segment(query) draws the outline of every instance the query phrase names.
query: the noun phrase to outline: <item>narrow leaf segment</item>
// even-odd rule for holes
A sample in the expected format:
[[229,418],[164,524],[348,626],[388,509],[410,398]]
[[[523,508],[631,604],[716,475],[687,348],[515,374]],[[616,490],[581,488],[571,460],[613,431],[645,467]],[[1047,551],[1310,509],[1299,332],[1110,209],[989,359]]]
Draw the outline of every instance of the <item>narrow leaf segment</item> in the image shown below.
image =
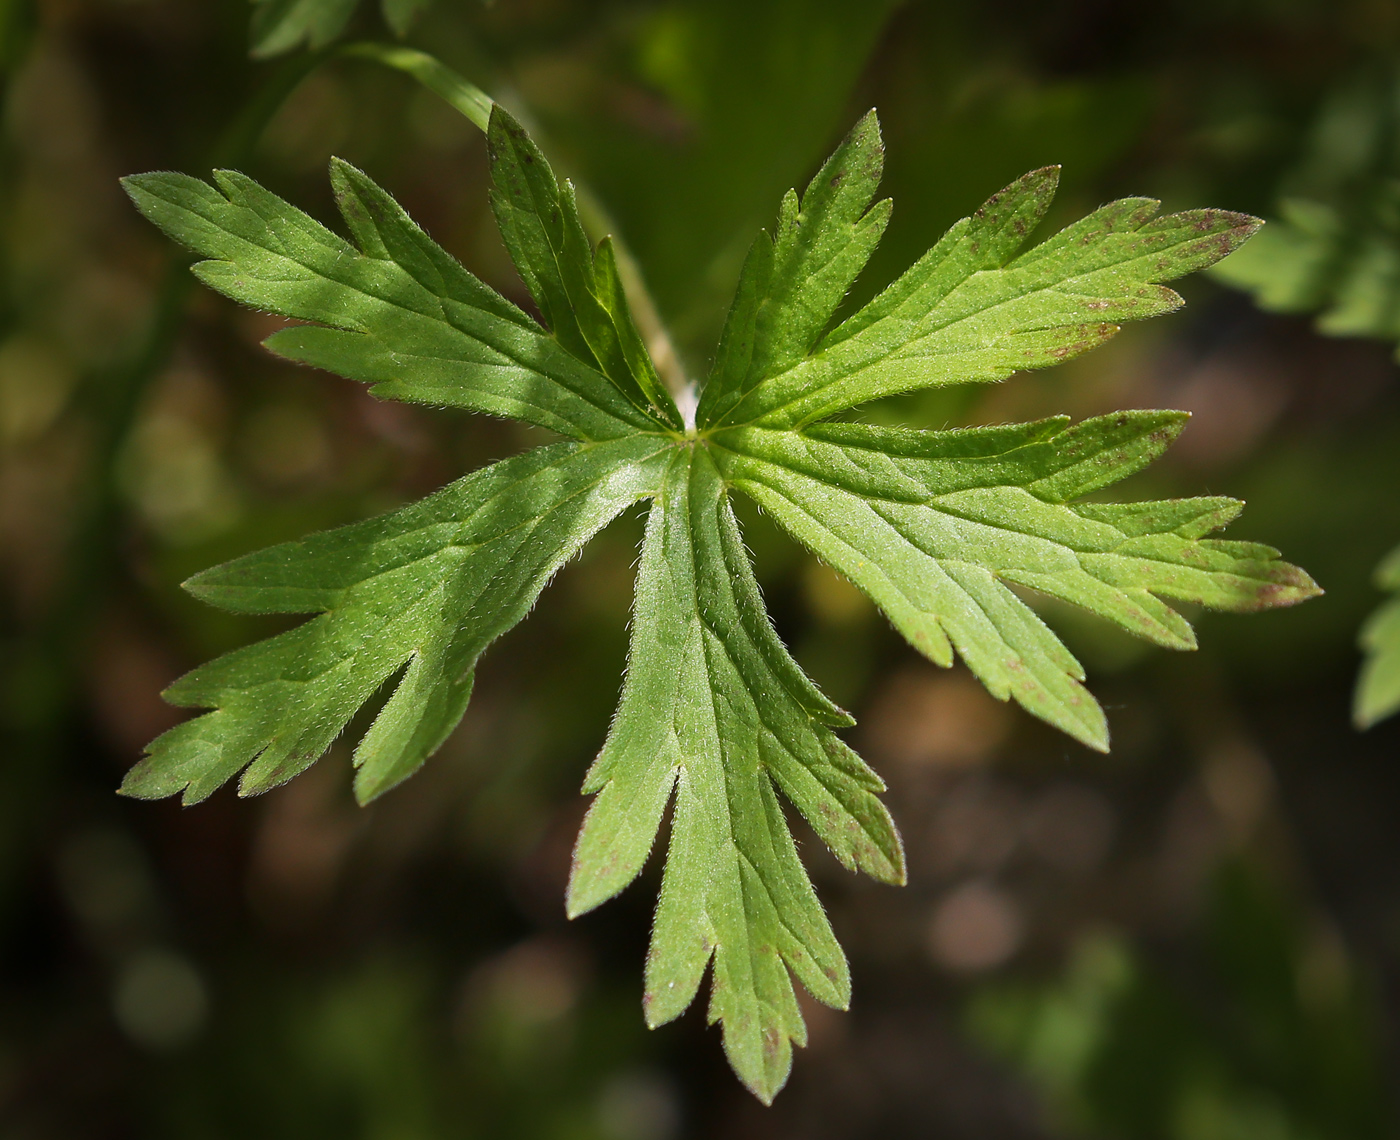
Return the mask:
[[[1160,283],[1215,262],[1253,232],[1253,219],[1212,210],[1154,218],[1156,203],[1136,198],[1110,204],[1027,252],[1019,252],[1052,199],[1056,170],[1034,171],[994,197],[864,309],[826,331],[889,218],[888,202],[871,207],[883,160],[877,121],[867,115],[750,252],[693,428],[686,428],[637,334],[610,245],[588,243],[573,198],[517,122],[493,107],[488,125],[493,210],[546,328],[468,274],[362,173],[336,161],[330,174],[353,245],[240,175],[219,172],[213,185],[170,173],[126,180],[138,208],[203,259],[194,272],[227,297],[301,321],[268,339],[272,351],[371,384],[373,395],[513,417],[566,437],[481,470],[398,512],[252,554],[190,580],[195,595],[238,612],[317,614],[302,626],[199,667],[168,691],[171,702],[210,711],[159,737],[122,786],[131,796],[203,798],[235,775],[244,795],[265,790],[311,765],[378,690],[392,691],[355,751],[357,795],[367,801],[414,772],[461,719],[481,652],[524,616],[554,571],[629,503],[651,500],[638,577],[629,663],[617,718],[583,788],[595,797],[576,848],[567,909],[578,916],[616,895],[639,875],[671,804],[670,845],[646,972],[645,1017],[654,1026],[678,1016],[712,970],[710,1009],[736,1073],[765,1102],[781,1088],[804,1030],[792,978],[819,1000],[844,1009],[851,997],[848,966],[799,858],[780,797],[791,803],[842,865],[894,884],[906,875],[898,832],[879,799],[882,782],[835,732],[853,722],[802,674],[770,624],[728,498],[746,492],[795,537],[870,595],[911,643],[940,666],[960,655],[987,687],[1094,748],[1108,747],[1108,726],[1078,663],[1016,590],[1057,597],[1166,648],[1192,649],[1195,634],[1169,601],[1241,612],[1291,604],[1319,592],[1309,577],[1266,546],[1207,537],[1239,514],[1236,500],[1205,498],[1121,505],[1082,501],[1154,461],[1183,427],[1184,413],[1154,411],[929,433],[820,421],[878,396],[918,387],[994,380],[1076,355],[1114,334],[1117,322],[1165,313],[1181,301]],[[1377,619],[1375,712],[1397,699],[1394,623]]]
[[811,685],[779,641],[767,618],[720,476],[706,448],[677,449],[661,492],[654,500],[643,547],[628,675],[616,723],[583,788],[598,794],[579,838],[568,898],[570,915],[583,913],[614,895],[637,875],[653,843],[668,799],[675,795],[672,837],[646,972],[645,1013],[652,1027],[672,1020],[691,1003],[712,955],[715,976],[709,1018],[723,1023],[725,1048],[738,1075],[766,1101],[780,1088],[790,1066],[790,1041],[806,1041],[788,970],[819,1000],[844,1009],[851,995],[847,964],[800,862],[775,792],[780,788],[842,863],[887,882],[904,882],[903,853],[893,823],[875,795],[885,786],[828,726],[852,723]]

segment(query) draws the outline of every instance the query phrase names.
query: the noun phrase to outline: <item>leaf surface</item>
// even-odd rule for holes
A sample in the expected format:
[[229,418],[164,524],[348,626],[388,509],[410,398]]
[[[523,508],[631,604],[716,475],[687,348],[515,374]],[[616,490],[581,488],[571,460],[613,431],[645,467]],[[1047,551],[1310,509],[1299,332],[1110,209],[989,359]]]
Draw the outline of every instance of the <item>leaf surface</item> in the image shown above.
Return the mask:
[[1067,418],[1006,427],[920,432],[846,424],[819,424],[799,433],[747,427],[716,434],[716,457],[727,478],[751,496],[794,536],[868,594],[914,646],[938,665],[951,666],[955,650],[995,697],[1015,699],[1024,708],[1094,748],[1108,749],[1107,724],[1099,705],[1083,685],[1084,669],[1011,587],[1021,586],[1086,609],[1133,634],[1169,648],[1195,648],[1192,628],[1162,597],[1237,612],[1297,602],[1317,591],[1310,578],[1266,546],[1203,538],[1235,518],[1243,505],[1232,499],[1208,498],[1129,504],[1073,503],[1074,499],[1118,481],[1154,460],[1184,426],[1185,412],[1126,412],[1068,426]]
[[596,445],[560,443],[491,465],[420,501],[387,515],[263,550],[201,573],[186,584],[194,595],[226,609],[246,613],[316,613],[321,615],[286,633],[227,654],[179,679],[164,695],[173,705],[216,710],[172,728],[151,744],[148,757],[129,772],[121,790],[140,799],[183,794],[186,803],[200,801],[241,771],[240,794],[255,794],[287,781],[319,758],[381,686],[393,678],[393,693],[355,750],[356,792],[363,803],[407,777],[439,746],[464,713],[477,660],[490,642],[523,619],[552,574],[607,522],[657,485],[663,446],[655,437],[638,436]]
[[173,238],[205,258],[193,270],[210,287],[253,308],[308,322],[273,334],[265,344],[280,355],[371,384],[374,395],[411,402],[463,408],[537,424],[576,439],[606,439],[658,428],[658,422],[636,407],[606,377],[576,357],[525,314],[471,275],[414,225],[386,193],[349,164],[333,160],[331,175],[339,207],[357,242],[355,247],[236,171],[216,172],[215,187],[185,175],[160,173],[131,177],[123,183],[139,209]]
[[673,400],[665,390],[632,319],[622,286],[611,242],[604,239],[595,252],[585,234],[572,185],[558,182],[545,158],[517,121],[497,105],[488,124],[488,144],[493,177],[491,200],[495,217],[512,259],[559,343],[582,361],[604,374],[630,402],[672,428],[683,426]]
[[[1198,210],[1155,218],[1159,203],[1149,199],[1124,199],[1105,206],[1023,254],[1015,256],[1050,205],[1058,182],[1058,168],[1050,167],[1027,174],[990,199],[976,214],[957,223],[931,251],[869,304],[836,327],[795,363],[780,356],[745,380],[741,399],[710,402],[700,425],[716,427],[755,423],[774,428],[796,428],[883,396],[914,389],[1003,379],[1015,371],[1049,366],[1082,354],[1115,335],[1121,322],[1161,315],[1181,306],[1180,296],[1160,283],[1212,265],[1243,243],[1260,225],[1257,219],[1228,211]],[[773,299],[770,324],[812,323],[813,292],[798,291],[802,302]],[[808,239],[812,246],[838,242],[843,218],[834,211],[812,222],[829,233]],[[740,328],[747,303],[743,283],[730,322]],[[832,316],[841,294],[823,294],[823,324]],[[853,261],[863,246],[854,240],[845,245],[845,262]]]
[[892,821],[875,795],[885,786],[829,726],[852,723],[809,683],[778,640],[768,620],[717,469],[706,449],[678,450],[650,513],[638,577],[628,676],[616,721],[583,789],[598,793],[579,838],[568,897],[570,915],[586,912],[633,880],[652,846],[668,799],[675,798],[671,842],[646,971],[645,1013],[652,1027],[674,1019],[691,1003],[710,958],[715,962],[709,1020],[722,1023],[726,1051],[738,1075],[766,1103],[780,1089],[791,1065],[791,1042],[805,1045],[805,1031],[789,977],[791,971],[815,998],[843,1009],[851,997],[847,965],[799,859],[775,792],[781,789],[843,864],[890,883],[904,881],[903,851]]
[[873,203],[884,157],[875,115],[866,116],[751,249],[693,426],[684,425],[634,325],[611,243],[589,244],[570,183],[560,181],[516,120],[472,95],[462,108],[487,127],[494,215],[544,326],[470,275],[359,170],[335,161],[331,177],[353,245],[241,175],[221,171],[212,185],[171,173],[128,179],[132,199],[155,223],[206,259],[194,271],[227,297],[304,322],[268,339],[274,352],[371,384],[372,395],[515,417],[567,438],[489,466],[398,512],[240,558],[187,583],[200,598],[239,612],[316,614],[301,626],[195,669],[166,694],[175,704],[211,710],[159,737],[122,787],[129,795],[199,800],[239,773],[241,793],[261,792],[311,765],[379,691],[389,695],[355,751],[357,795],[368,801],[415,771],[462,717],[481,652],[524,616],[557,568],[630,503],[651,499],[637,580],[628,666],[617,717],[583,787],[594,798],[575,850],[567,910],[579,916],[617,894],[640,874],[671,805],[670,843],[646,970],[645,1017],[655,1027],[681,1014],[712,970],[710,1009],[736,1073],[766,1102],[781,1088],[805,1031],[793,979],[819,1000],[844,1009],[851,997],[848,965],[798,855],[782,801],[792,805],[843,867],[902,883],[905,858],[877,776],[836,733],[853,722],[803,675],[769,622],[729,501],[740,490],[873,599],[917,649],[942,666],[961,656],[986,686],[1094,748],[1107,748],[1109,728],[1078,663],[1021,595],[1042,594],[1077,606],[1163,647],[1192,649],[1196,637],[1172,601],[1238,612],[1291,604],[1319,592],[1309,577],[1266,546],[1208,537],[1239,514],[1238,501],[1216,497],[1124,504],[1085,500],[1154,461],[1183,428],[1185,413],[1153,411],[947,431],[896,430],[822,419],[897,390],[990,380],[1066,358],[1105,340],[1120,322],[1170,311],[1181,299],[1160,283],[1215,262],[1252,232],[1254,219],[1214,210],[1155,217],[1156,202],[1125,198],[1020,253],[1054,195],[1056,169],[1031,172],[988,202],[868,305],[832,329],[833,315],[883,233],[890,207]]

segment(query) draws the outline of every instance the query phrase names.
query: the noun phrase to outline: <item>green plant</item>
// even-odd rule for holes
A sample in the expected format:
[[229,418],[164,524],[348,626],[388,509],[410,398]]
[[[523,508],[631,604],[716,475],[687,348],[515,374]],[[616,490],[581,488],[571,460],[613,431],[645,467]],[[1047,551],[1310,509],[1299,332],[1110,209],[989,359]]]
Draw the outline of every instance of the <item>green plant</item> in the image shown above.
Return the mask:
[[[1354,713],[1357,724],[1364,729],[1400,710],[1400,594],[1383,603],[1368,619],[1361,629],[1361,645],[1366,655],[1356,689]],[[1396,547],[1382,562],[1376,571],[1376,585],[1381,589],[1393,592],[1400,591],[1400,547]]]
[[[354,14],[359,0],[253,0],[254,7],[250,31],[251,54],[258,58],[268,58],[288,52],[304,44],[311,49],[323,48],[339,38]],[[384,23],[398,36],[403,37],[432,0],[380,0],[379,10]]]
[[[1400,72],[1389,68],[1363,71],[1342,81],[1323,102],[1308,145],[1284,181],[1278,221],[1271,222],[1258,239],[1213,270],[1218,279],[1250,293],[1261,309],[1288,314],[1316,314],[1315,327],[1324,334],[1400,341],[1400,100]],[[1400,604],[1393,600],[1380,606],[1363,626],[1359,640],[1365,657],[1355,693],[1353,714],[1357,727],[1366,728],[1400,710]],[[1400,588],[1400,551],[1397,547],[1376,568],[1376,586],[1384,591]]]
[[1392,1113],[1367,980],[1335,936],[1248,860],[1228,859],[1214,872],[1187,965],[1176,959],[1167,964],[1110,929],[1082,935],[1057,977],[1032,982],[999,980],[980,987],[966,1009],[969,1030],[987,1049],[1016,1065],[1044,1096],[1055,1134],[1173,1140],[1215,1137],[1369,1138],[1393,1135]]
[[755,240],[704,388],[667,389],[637,329],[613,242],[588,240],[574,197],[516,121],[497,105],[486,122],[496,221],[546,327],[470,276],[359,170],[334,161],[330,177],[354,246],[242,175],[142,174],[125,182],[139,210],[200,257],[199,279],[237,301],[300,321],[266,341],[277,354],[371,384],[375,396],[514,417],[565,438],[492,465],[394,513],[249,555],[191,578],[192,593],[235,612],[318,614],[302,626],[199,667],[166,692],[172,704],[213,710],[161,735],[122,785],[129,796],[199,801],[237,774],[242,795],[269,789],[310,766],[383,685],[393,690],[355,750],[357,796],[366,802],[404,780],[439,746],[464,713],[480,653],[526,614],[553,573],[629,504],[651,500],[637,583],[630,659],[618,714],[583,790],[596,796],[577,844],[567,909],[578,916],[618,893],[638,874],[673,799],[671,844],[646,969],[645,1017],[655,1027],[685,1010],[713,960],[711,1011],[738,1076],[765,1102],[781,1088],[805,1033],[790,975],[822,1002],[845,1008],[851,991],[846,961],[799,860],[777,793],[791,801],[844,866],[896,884],[906,875],[900,837],[877,795],[883,783],[833,730],[854,723],[805,677],[769,624],[728,497],[737,488],[872,598],[916,648],[941,666],[960,656],[987,687],[1097,750],[1108,749],[1108,725],[1075,660],[1011,586],[1059,598],[1168,648],[1193,648],[1192,628],[1163,598],[1241,612],[1291,604],[1319,592],[1309,577],[1264,545],[1205,538],[1239,514],[1239,502],[1218,497],[1119,505],[1079,500],[1150,464],[1181,430],[1186,415],[1162,410],[938,432],[881,428],[835,418],[885,394],[990,380],[1069,359],[1106,341],[1122,322],[1172,311],[1181,299],[1160,283],[1215,263],[1255,231],[1253,218],[1211,209],[1158,217],[1153,200],[1118,200],[1020,254],[1055,193],[1057,169],[1035,170],[996,195],[869,304],[831,328],[834,312],[881,237],[891,207],[873,201],[884,154],[874,113],[863,118],[799,196],[787,194],[772,232]]

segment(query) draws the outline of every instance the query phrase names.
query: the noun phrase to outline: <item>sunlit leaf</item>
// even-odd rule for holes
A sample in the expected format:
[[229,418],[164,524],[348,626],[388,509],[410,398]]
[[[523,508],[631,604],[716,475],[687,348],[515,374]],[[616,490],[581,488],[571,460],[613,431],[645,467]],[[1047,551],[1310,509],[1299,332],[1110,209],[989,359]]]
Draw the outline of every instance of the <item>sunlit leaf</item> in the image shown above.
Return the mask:
[[194,272],[230,298],[304,322],[269,338],[274,352],[371,384],[374,395],[511,416],[568,437],[483,469],[398,512],[247,556],[190,580],[198,597],[239,612],[317,614],[302,626],[199,667],[168,691],[173,703],[212,710],[162,735],[123,785],[130,795],[203,797],[239,773],[242,793],[263,791],[311,765],[377,691],[391,694],[356,749],[357,793],[366,801],[414,772],[463,716],[480,653],[523,617],[556,569],[631,502],[651,500],[636,589],[630,658],[617,718],[583,788],[595,797],[576,849],[567,907],[576,916],[616,895],[638,876],[672,804],[671,838],[646,973],[645,1016],[655,1026],[682,1013],[711,969],[710,1013],[737,1074],[765,1102],[781,1088],[805,1031],[793,983],[838,1008],[850,1002],[849,967],[799,858],[781,801],[789,801],[842,865],[897,884],[906,876],[900,837],[879,798],[883,783],[834,731],[853,722],[803,675],[769,622],[729,500],[739,490],[872,598],[915,647],[942,666],[960,655],[987,687],[1096,749],[1108,747],[1108,726],[1077,662],[1016,590],[1057,597],[1166,648],[1194,648],[1194,633],[1169,600],[1238,612],[1288,605],[1318,592],[1310,578],[1267,546],[1206,537],[1236,517],[1240,503],[1219,497],[1122,505],[1082,500],[1150,464],[1181,430],[1184,413],[1152,411],[938,432],[882,429],[824,418],[897,390],[993,380],[1074,356],[1114,335],[1116,323],[1171,311],[1181,300],[1160,283],[1214,263],[1252,233],[1254,219],[1209,209],[1157,218],[1154,201],[1115,201],[1038,245],[1024,248],[1055,192],[1056,170],[1033,171],[994,197],[867,306],[828,332],[833,314],[880,238],[890,208],[873,202],[883,151],[875,115],[864,117],[802,194],[788,193],[771,233],[758,236],[692,424],[684,423],[635,329],[610,243],[587,241],[573,197],[517,122],[496,108],[488,124],[493,206],[509,251],[544,320],[545,328],[465,272],[363,174],[337,161],[331,175],[353,245],[240,175],[217,173],[214,186],[177,174],[142,175],[126,183],[139,208],[204,259]]

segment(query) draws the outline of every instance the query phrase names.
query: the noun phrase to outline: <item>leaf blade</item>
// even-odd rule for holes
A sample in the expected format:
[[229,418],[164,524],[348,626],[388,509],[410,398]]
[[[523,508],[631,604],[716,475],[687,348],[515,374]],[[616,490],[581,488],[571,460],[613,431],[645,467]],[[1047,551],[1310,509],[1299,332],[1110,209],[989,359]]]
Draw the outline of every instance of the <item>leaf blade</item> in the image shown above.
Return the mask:
[[610,241],[605,240],[595,252],[585,233],[571,183],[559,183],[543,154],[518,122],[498,105],[493,105],[486,135],[493,182],[491,202],[497,223],[514,263],[559,343],[582,362],[605,375],[627,400],[662,426],[681,429],[681,417],[652,364],[633,322]]
[[122,182],[139,210],[171,237],[207,259],[195,266],[196,275],[212,288],[244,304],[311,324],[289,328],[270,337],[267,346],[287,357],[371,383],[376,395],[519,418],[576,439],[608,439],[656,425],[626,401],[606,379],[565,352],[524,314],[472,276],[421,231],[386,193],[349,165],[335,161],[331,173],[341,209],[363,246],[358,249],[239,173],[217,172],[214,185],[180,174],[133,175]]
[[[1400,710],[1400,597],[1393,597],[1375,610],[1361,628],[1359,641],[1365,656],[1354,699],[1354,720],[1359,728],[1366,729]],[[1400,592],[1400,547],[1396,547],[1378,566],[1375,577],[1377,586],[1384,590]]]
[[665,444],[653,436],[596,445],[554,444],[489,466],[400,511],[252,554],[196,576],[189,585],[196,597],[242,613],[311,612],[320,615],[279,636],[234,651],[187,674],[167,690],[166,699],[180,706],[214,709],[157,738],[123,783],[124,794],[152,799],[181,793],[195,803],[242,770],[241,794],[255,794],[291,778],[319,757],[379,686],[398,676],[394,692],[356,751],[356,789],[362,800],[372,799],[411,774],[439,745],[466,709],[475,661],[491,642],[522,619],[552,574],[597,530],[656,485]]
[[717,426],[801,427],[879,397],[918,388],[1000,380],[1019,370],[1046,367],[1087,352],[1116,334],[1119,322],[1148,318],[1177,308],[1181,298],[1160,283],[1211,265],[1239,247],[1262,224],[1247,215],[1215,210],[1190,211],[1153,219],[1158,203],[1147,199],[1126,199],[1109,204],[1020,256],[1014,257],[1053,199],[1059,168],[1031,172],[990,199],[975,215],[956,224],[934,248],[872,302],[824,337],[811,354],[789,367],[770,372],[712,422]]
[[679,452],[649,518],[638,579],[637,607],[627,681],[613,728],[583,787],[596,796],[579,837],[569,889],[569,912],[580,915],[615,894],[635,877],[652,846],[667,799],[674,796],[672,838],[648,961],[645,1007],[648,1023],[656,1026],[678,1015],[693,999],[708,961],[715,961],[710,1018],[723,1024],[726,1052],[740,1077],[765,1102],[775,1096],[791,1065],[791,1044],[806,1041],[788,971],[818,999],[843,1007],[850,998],[846,964],[799,860],[776,797],[780,787],[844,864],[887,880],[903,881],[903,854],[896,830],[874,793],[884,786],[825,726],[835,710],[799,673],[768,624],[718,473],[702,447]]
[[703,391],[696,421],[703,427],[723,421],[728,411],[766,377],[792,367],[810,352],[857,275],[869,260],[889,220],[890,202],[871,204],[883,170],[883,147],[878,120],[872,109],[854,127],[808,185],[800,199],[791,190],[784,200],[772,236],[760,232],[744,265],[735,300],[726,321],[714,367]]
[[1203,538],[1238,513],[1239,504],[1218,498],[1132,505],[1072,504],[1071,499],[1115,482],[1158,457],[1185,423],[1184,413],[1136,412],[1103,416],[1069,428],[1064,421],[939,433],[898,431],[851,424],[816,425],[805,433],[746,428],[716,434],[717,454],[726,477],[757,500],[782,526],[873,598],[910,642],[938,665],[951,665],[955,650],[997,698],[1010,699],[1094,749],[1107,750],[1107,723],[1083,681],[1083,668],[1009,586],[1024,586],[1087,610],[1134,635],[1170,648],[1195,648],[1191,627],[1162,598],[1242,612],[1296,603],[1319,592],[1311,579],[1267,548]]
[[353,14],[358,0],[255,0],[250,30],[250,54],[256,59],[264,59],[283,54],[304,44],[309,49],[316,50],[326,46],[338,38]]

